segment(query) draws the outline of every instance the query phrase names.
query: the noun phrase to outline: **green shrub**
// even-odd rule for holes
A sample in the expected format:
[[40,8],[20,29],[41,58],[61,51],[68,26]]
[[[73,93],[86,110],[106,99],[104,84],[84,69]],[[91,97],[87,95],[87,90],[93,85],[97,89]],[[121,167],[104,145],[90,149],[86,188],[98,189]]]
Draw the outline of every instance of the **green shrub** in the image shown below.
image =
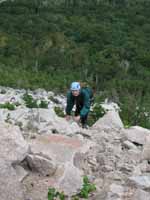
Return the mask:
[[94,184],[90,183],[90,182],[87,176],[84,176],[83,179],[83,186],[79,194],[80,197],[82,198],[86,198],[86,200],[89,196],[89,192],[90,193],[96,190],[96,186]]
[[65,196],[63,192],[59,192],[55,190],[57,189],[53,188],[49,188],[48,193],[48,200],[55,200],[57,197],[61,200],[65,200]]
[[0,108],[2,108],[10,110],[15,110],[15,105],[8,102],[4,103],[6,104],[0,104]]
[[[88,198],[90,193],[95,191],[96,189],[96,188],[95,184],[90,183],[90,182],[87,176],[84,176],[83,179],[83,186],[79,194],[72,196],[72,200],[79,200],[79,198],[86,198],[86,199]],[[48,191],[48,200],[54,200],[58,199],[61,200],[65,200],[66,194],[65,196],[64,192],[59,192],[55,190],[57,189],[53,188],[49,188]]]
[[27,93],[25,93],[23,97],[23,101],[24,100],[27,107],[30,108],[48,108],[48,102],[47,102],[43,100],[42,99],[39,105],[38,104],[38,100],[33,99],[32,95],[30,95]]
[[64,117],[65,115],[62,108],[58,107],[55,106],[54,109],[55,113],[60,117]]
[[42,100],[39,105],[39,108],[48,108],[48,102],[47,102],[43,100]]
[[34,100],[31,94],[30,96],[28,93],[25,93],[23,97],[23,101],[24,100],[27,107],[30,108],[38,108],[37,100]]
[[89,113],[89,117],[88,122],[91,127],[99,118],[100,118],[104,116],[105,112],[105,111],[102,107],[101,105],[96,103],[93,107],[93,110]]

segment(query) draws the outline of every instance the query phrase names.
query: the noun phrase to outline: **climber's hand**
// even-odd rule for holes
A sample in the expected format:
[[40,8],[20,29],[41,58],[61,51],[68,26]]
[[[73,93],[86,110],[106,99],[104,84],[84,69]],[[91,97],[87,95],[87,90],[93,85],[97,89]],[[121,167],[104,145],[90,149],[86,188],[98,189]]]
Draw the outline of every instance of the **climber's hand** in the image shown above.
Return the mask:
[[68,122],[71,118],[71,116],[70,115],[66,115],[65,118]]

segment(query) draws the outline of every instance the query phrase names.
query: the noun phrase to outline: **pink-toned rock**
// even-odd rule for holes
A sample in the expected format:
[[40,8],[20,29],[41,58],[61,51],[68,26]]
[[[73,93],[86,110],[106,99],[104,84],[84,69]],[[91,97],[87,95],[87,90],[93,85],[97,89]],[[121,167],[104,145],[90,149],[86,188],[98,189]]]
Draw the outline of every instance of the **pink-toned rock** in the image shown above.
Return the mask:
[[[46,135],[38,136],[34,139],[29,141],[31,149],[32,158],[35,156],[36,160],[34,159],[31,164],[32,166],[34,163],[34,168],[41,172],[41,166],[45,168],[45,172],[49,172],[52,166],[57,166],[53,176],[47,177],[42,176],[42,178],[39,177],[38,174],[34,177],[33,174],[25,179],[23,183],[27,188],[31,179],[34,183],[34,187],[28,191],[28,195],[34,200],[38,190],[39,191],[44,191],[48,190],[48,187],[54,187],[60,191],[64,191],[67,195],[71,196],[78,192],[81,188],[83,183],[83,173],[82,169],[77,168],[74,164],[74,158],[77,152],[81,153],[82,155],[89,150],[89,148],[94,144],[89,141],[84,142],[79,139],[57,134],[53,135]],[[38,193],[39,200],[46,200],[46,195]],[[28,159],[30,163],[31,159]],[[40,172],[40,177],[42,174]],[[43,164],[42,166],[42,162],[44,162]],[[37,160],[38,156],[38,162]],[[50,163],[50,165],[47,164]]]
[[30,141],[31,151],[34,154],[39,154],[39,152],[42,152],[43,155],[53,160],[58,163],[64,163],[67,161],[72,161],[73,157],[73,156],[75,153],[75,152],[79,151],[83,144],[80,140],[76,139],[61,135],[46,135],[44,136],[38,136],[37,139],[32,140]]

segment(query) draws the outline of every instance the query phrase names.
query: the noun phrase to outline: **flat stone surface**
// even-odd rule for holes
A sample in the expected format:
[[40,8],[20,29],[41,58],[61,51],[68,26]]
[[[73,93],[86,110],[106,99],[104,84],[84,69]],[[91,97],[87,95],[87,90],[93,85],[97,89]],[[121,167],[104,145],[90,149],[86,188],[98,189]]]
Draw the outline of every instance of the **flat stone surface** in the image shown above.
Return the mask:
[[74,153],[78,151],[79,151],[83,144],[80,140],[61,135],[47,135],[43,136],[39,136],[35,139],[34,139],[29,142],[31,147],[31,152],[34,154],[36,154],[40,152],[49,158],[50,158],[58,163],[64,163],[67,161],[72,161]]
[[129,141],[134,142],[138,144],[144,145],[146,142],[146,138],[150,133],[150,131],[147,129],[141,127],[135,126],[128,129],[125,129],[124,131],[125,135]]
[[[83,182],[83,171],[75,166],[74,163],[74,158],[77,152],[81,152],[83,156],[85,154],[84,153],[88,151],[90,147],[93,143],[89,141],[80,141],[79,139],[57,134],[53,135],[46,135],[38,136],[30,141],[29,140],[32,155],[37,155],[46,159],[51,160],[52,163],[57,166],[56,172],[55,172],[53,176],[45,177],[41,176],[41,177],[36,174],[34,175],[32,174],[25,179],[23,183],[23,184],[25,188],[25,193],[28,198],[32,198],[32,200],[47,200],[47,195],[48,187],[54,187],[58,189],[59,191],[63,191],[68,195],[72,196],[71,195],[75,194],[81,189]],[[48,170],[48,162],[46,162],[46,167]],[[36,163],[34,162],[35,166],[33,167],[36,167]],[[42,192],[43,190],[43,194],[39,194]],[[36,197],[36,193],[38,197],[37,199]],[[41,162],[43,162],[42,159]],[[33,185],[33,187],[30,186]]]

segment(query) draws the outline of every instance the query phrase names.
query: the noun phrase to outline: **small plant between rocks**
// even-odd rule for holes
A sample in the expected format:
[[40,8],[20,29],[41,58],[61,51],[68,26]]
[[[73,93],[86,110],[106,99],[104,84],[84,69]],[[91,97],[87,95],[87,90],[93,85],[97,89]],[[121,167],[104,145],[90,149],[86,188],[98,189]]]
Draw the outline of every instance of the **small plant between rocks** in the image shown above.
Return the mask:
[[57,189],[53,188],[49,188],[48,193],[48,200],[56,200],[54,199],[59,198],[61,200],[65,200],[65,196],[63,192],[59,192],[55,190]]
[[10,110],[15,110],[15,105],[11,103],[7,102],[3,104],[0,104],[0,108],[2,108]]
[[89,121],[88,119],[89,123],[89,126],[92,126],[99,118],[103,117],[106,112],[105,111],[101,105],[100,104],[96,104],[93,106],[93,110],[89,113]]
[[[90,182],[87,176],[84,176],[83,179],[83,186],[80,192],[77,194],[71,197],[71,200],[80,200],[80,198],[83,198],[88,199],[90,194],[95,191],[96,191],[96,187],[95,184],[91,183]],[[68,196],[63,193],[65,192],[59,192],[55,190],[57,189],[53,188],[49,188],[48,193],[48,200],[54,200],[58,199],[61,200],[65,200],[67,197]]]
[[48,108],[48,102],[47,102],[43,100],[42,99],[39,105],[40,108]]
[[23,100],[25,101],[25,105],[29,108],[48,108],[48,102],[47,102],[43,100],[41,100],[40,104],[38,104],[38,100],[34,99],[33,99],[32,95],[31,95],[27,93],[26,92],[23,96]]
[[57,106],[55,106],[54,109],[55,113],[60,117],[65,117],[65,115],[62,108],[61,108]]
[[25,101],[25,105],[29,108],[38,108],[37,100],[34,100],[31,94],[30,96],[28,93],[25,93],[23,96],[23,100]]

